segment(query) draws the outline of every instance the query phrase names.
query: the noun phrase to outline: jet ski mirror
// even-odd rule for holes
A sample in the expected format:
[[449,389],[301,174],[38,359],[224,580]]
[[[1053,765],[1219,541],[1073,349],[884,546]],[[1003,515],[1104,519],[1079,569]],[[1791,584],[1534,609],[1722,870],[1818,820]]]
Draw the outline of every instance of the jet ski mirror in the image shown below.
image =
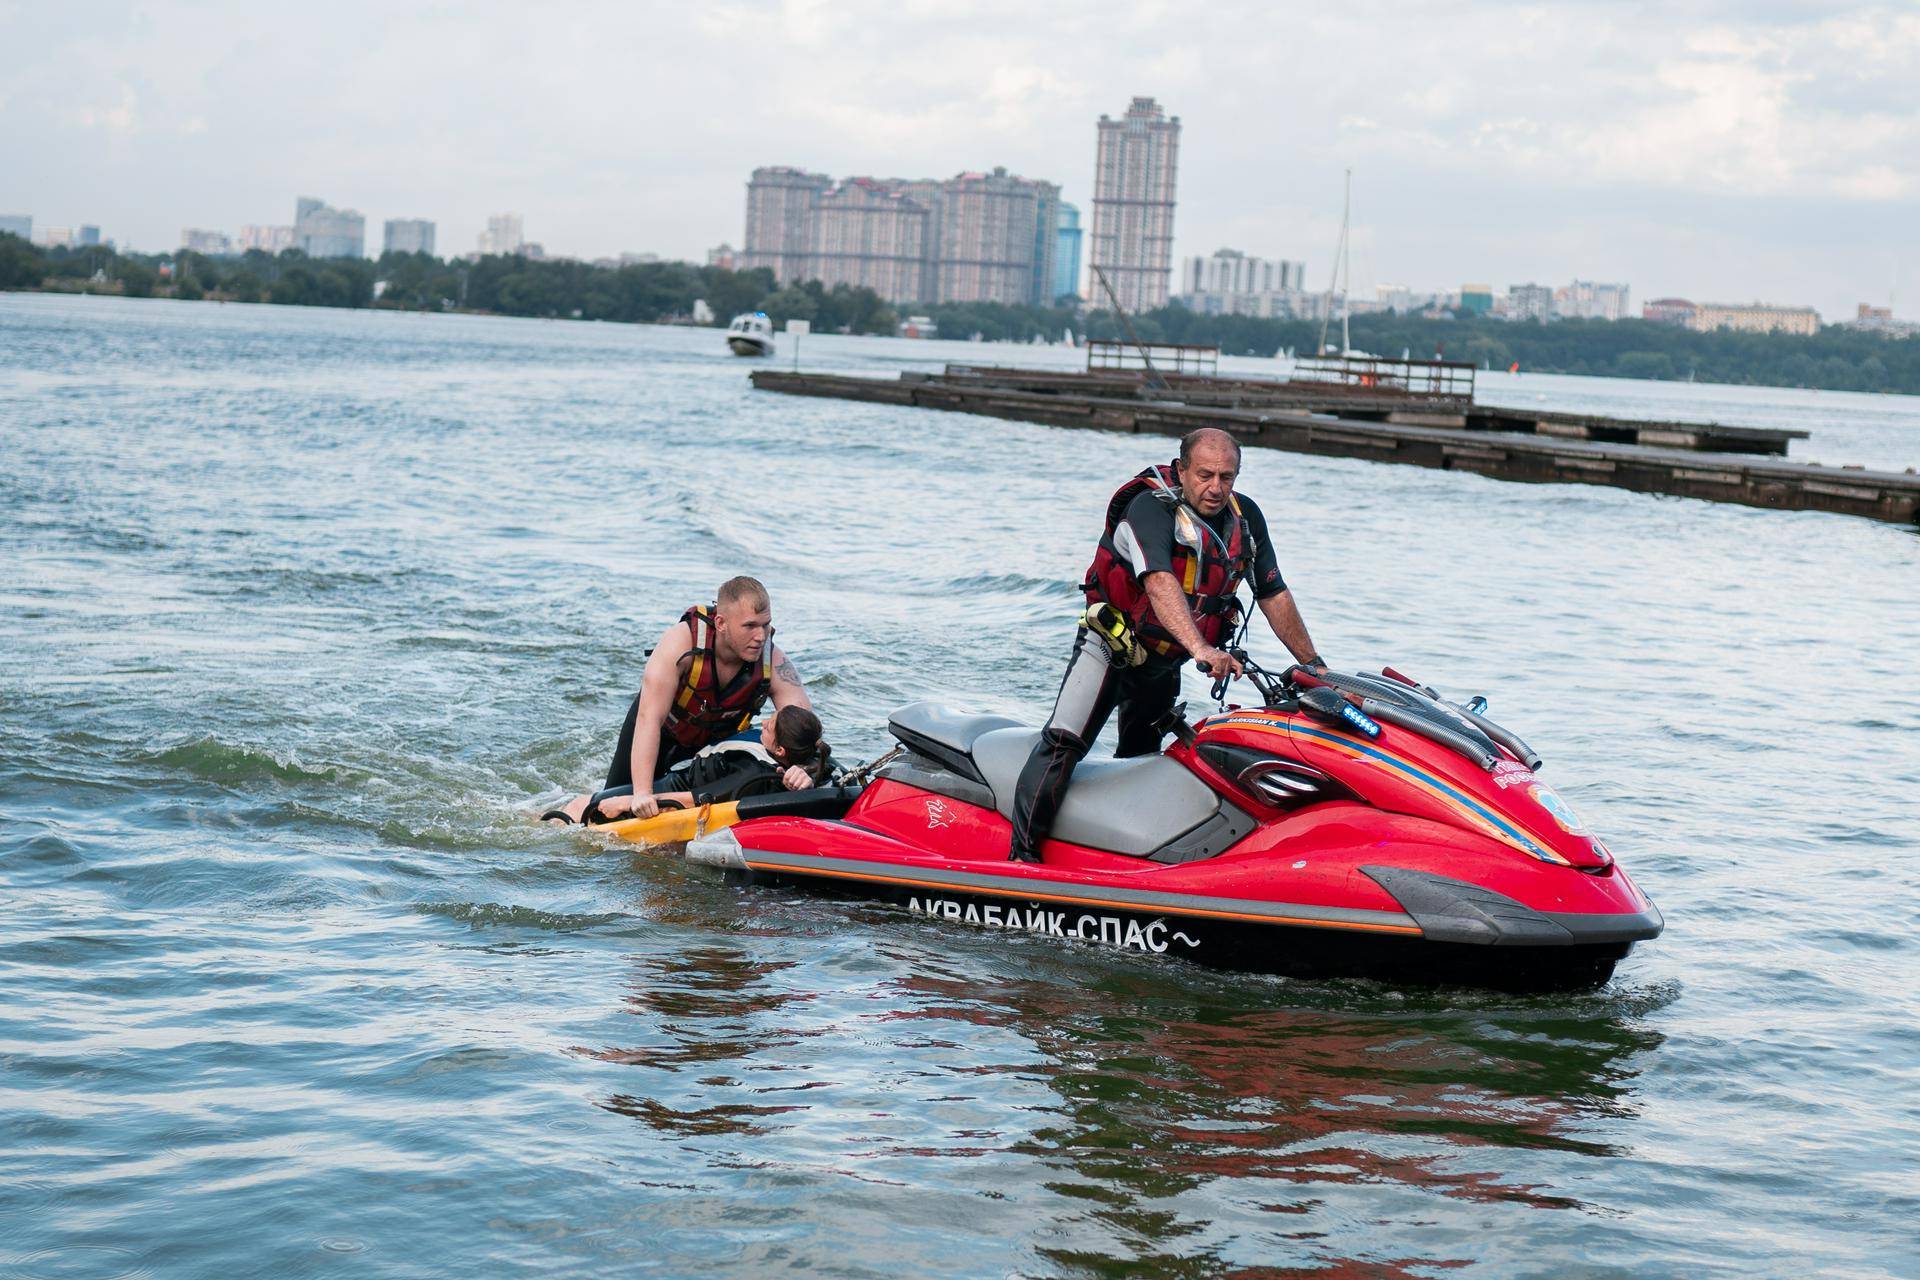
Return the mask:
[[1378,738],[1382,729],[1377,722],[1354,707],[1335,689],[1323,686],[1304,690],[1299,695],[1299,702],[1302,708],[1317,718],[1361,734],[1369,739]]

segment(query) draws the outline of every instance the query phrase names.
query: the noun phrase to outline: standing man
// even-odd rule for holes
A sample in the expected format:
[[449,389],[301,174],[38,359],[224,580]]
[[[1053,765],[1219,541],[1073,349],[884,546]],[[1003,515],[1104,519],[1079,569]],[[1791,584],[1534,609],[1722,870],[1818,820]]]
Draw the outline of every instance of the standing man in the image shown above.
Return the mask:
[[721,585],[712,606],[692,606],[660,639],[646,662],[641,688],[629,708],[602,792],[567,805],[566,816],[577,822],[596,798],[605,817],[653,817],[659,810],[652,783],[674,765],[688,759],[706,747],[747,729],[770,696],[777,710],[789,706],[812,707],[792,662],[772,642],[770,600],[764,585],[750,576],[735,576]]
[[1118,489],[1108,504],[1105,527],[1083,587],[1089,603],[1051,716],[1019,779],[1014,804],[1010,859],[1034,863],[1073,773],[1116,706],[1119,711],[1118,758],[1150,754],[1160,748],[1159,724],[1179,697],[1181,664],[1190,656],[1216,678],[1241,672],[1241,664],[1225,651],[1241,614],[1236,589],[1250,579],[1258,606],[1274,633],[1301,665],[1323,666],[1275,560],[1264,515],[1253,501],[1232,491],[1242,462],[1239,444],[1222,429],[1202,428],[1183,436],[1177,462],[1148,468]]

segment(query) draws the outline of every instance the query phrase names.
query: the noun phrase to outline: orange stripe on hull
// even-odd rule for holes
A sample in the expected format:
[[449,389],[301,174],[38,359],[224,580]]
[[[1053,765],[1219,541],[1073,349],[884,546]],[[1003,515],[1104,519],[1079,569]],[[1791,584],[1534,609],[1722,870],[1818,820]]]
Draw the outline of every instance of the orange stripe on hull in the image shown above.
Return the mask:
[[1250,921],[1257,923],[1296,925],[1307,927],[1342,929],[1422,937],[1420,927],[1334,921],[1232,912],[1198,908],[1185,908],[1122,902],[1069,895],[968,885],[955,885],[904,878],[820,869],[807,869],[785,864],[759,863],[747,860],[747,868],[759,871],[780,872],[892,884],[915,888],[965,894],[978,894],[1110,908],[1116,910]]

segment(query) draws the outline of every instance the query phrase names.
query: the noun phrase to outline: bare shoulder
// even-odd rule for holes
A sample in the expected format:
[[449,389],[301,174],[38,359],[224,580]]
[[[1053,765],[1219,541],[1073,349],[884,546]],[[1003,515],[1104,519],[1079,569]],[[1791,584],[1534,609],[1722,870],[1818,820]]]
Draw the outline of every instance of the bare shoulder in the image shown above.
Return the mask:
[[656,643],[647,662],[648,671],[676,666],[688,659],[692,649],[692,637],[689,628],[682,623],[676,623],[665,632]]

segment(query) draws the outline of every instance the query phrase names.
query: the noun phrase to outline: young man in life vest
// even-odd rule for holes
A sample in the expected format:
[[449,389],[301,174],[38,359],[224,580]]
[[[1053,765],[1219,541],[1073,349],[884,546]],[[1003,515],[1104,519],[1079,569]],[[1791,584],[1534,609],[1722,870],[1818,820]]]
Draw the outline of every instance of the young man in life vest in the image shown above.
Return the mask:
[[1039,863],[1039,851],[1075,768],[1117,706],[1119,716],[1118,758],[1152,754],[1160,748],[1159,724],[1179,697],[1181,663],[1194,658],[1212,677],[1240,673],[1240,664],[1225,651],[1239,620],[1238,586],[1250,580],[1256,603],[1276,636],[1302,665],[1323,665],[1277,565],[1264,516],[1256,504],[1232,491],[1242,461],[1238,443],[1224,431],[1205,427],[1184,436],[1176,463],[1148,468],[1119,489],[1108,504],[1105,529],[1083,586],[1089,603],[1051,716],[1017,783],[1010,859]]
[[[790,659],[772,641],[770,599],[764,586],[753,577],[737,576],[722,584],[712,606],[691,607],[660,639],[648,657],[640,689],[628,711],[598,805],[604,817],[651,817],[659,812],[652,781],[705,748],[748,728],[770,697],[777,710],[792,705],[812,710],[809,698]],[[567,809],[570,820],[578,820],[590,797],[581,797]],[[607,796],[605,791],[632,785],[632,794]]]

